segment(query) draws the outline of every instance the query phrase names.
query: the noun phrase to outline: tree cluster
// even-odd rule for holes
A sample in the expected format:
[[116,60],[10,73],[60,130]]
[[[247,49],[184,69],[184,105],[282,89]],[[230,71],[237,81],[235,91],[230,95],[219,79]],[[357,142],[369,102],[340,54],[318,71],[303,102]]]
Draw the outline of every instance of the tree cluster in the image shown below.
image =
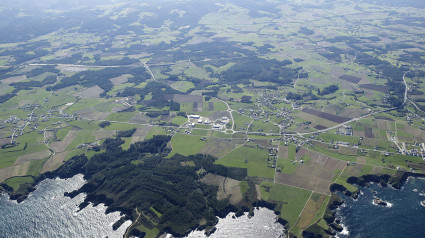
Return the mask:
[[[118,146],[124,142],[119,138],[106,140],[102,146],[107,152],[94,155],[89,161],[84,155],[74,157],[69,160],[54,173],[61,175],[71,176],[76,173],[83,173],[88,181],[81,189],[67,194],[72,197],[82,192],[87,193],[87,197],[79,208],[83,208],[91,202],[97,204],[102,202],[108,205],[108,211],[121,211],[134,220],[138,217],[133,214],[136,208],[144,214],[139,220],[143,225],[149,228],[157,227],[158,229],[180,235],[197,226],[201,220],[205,220],[211,226],[216,220],[216,215],[225,213],[229,205],[227,200],[217,201],[217,188],[200,182],[201,171],[213,173],[237,179],[244,179],[247,174],[246,169],[230,168],[214,164],[216,158],[205,155],[182,156],[176,155],[170,159],[165,157],[169,151],[166,144],[170,141],[170,136],[155,136],[149,140],[132,144],[128,150],[123,150]],[[187,161],[192,161],[195,166],[183,166]],[[159,217],[152,209],[153,209],[163,215]]]

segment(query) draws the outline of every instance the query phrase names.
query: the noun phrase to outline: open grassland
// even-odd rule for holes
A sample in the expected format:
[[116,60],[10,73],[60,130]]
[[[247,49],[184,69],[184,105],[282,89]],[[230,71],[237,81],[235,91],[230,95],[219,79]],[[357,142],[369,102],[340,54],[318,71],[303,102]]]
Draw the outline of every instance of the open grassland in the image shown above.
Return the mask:
[[273,178],[275,169],[268,167],[268,151],[256,148],[243,146],[233,151],[227,155],[217,161],[216,163],[219,164],[230,167],[234,167],[247,168],[248,170],[248,176],[252,177]]
[[90,143],[95,142],[95,138],[93,135],[93,131],[91,130],[81,130],[77,132],[76,135],[75,139],[68,145],[66,150],[71,150],[75,149],[78,145],[86,143]]
[[270,195],[268,200],[276,201],[282,203],[281,212],[281,217],[289,222],[289,226],[291,227],[296,224],[297,220],[300,215],[312,192],[310,191],[297,188],[275,183],[271,189]]
[[179,154],[187,156],[187,155],[196,154],[205,146],[206,142],[199,140],[203,137],[198,136],[186,135],[180,133],[176,133],[173,137],[171,141],[171,142],[173,149],[169,156],[170,157],[175,154]]
[[305,229],[306,228],[314,222],[317,222],[313,219],[315,218],[323,216],[324,212],[324,209],[323,209],[326,205],[329,198],[329,196],[321,195],[322,194],[313,193],[311,197],[308,201],[303,211],[300,216],[296,226],[301,229]]
[[10,186],[14,189],[14,191],[18,190],[19,186],[24,183],[31,183],[35,180],[33,178],[29,176],[24,176],[26,177],[14,177],[6,180],[3,182]]

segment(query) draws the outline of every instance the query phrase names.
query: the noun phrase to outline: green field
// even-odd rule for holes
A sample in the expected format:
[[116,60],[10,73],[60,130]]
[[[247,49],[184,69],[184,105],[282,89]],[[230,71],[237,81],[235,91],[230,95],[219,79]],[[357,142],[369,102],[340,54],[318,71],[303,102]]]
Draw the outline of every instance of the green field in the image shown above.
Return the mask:
[[[175,162],[171,158],[177,154],[187,156],[199,153],[216,156],[215,165],[220,171],[197,167],[193,185],[199,185],[206,173],[220,173],[224,171],[243,171],[243,175],[230,173],[225,176],[238,180],[233,187],[244,195],[235,207],[250,206],[255,199],[253,188],[260,185],[261,199],[274,203],[284,219],[289,221],[290,236],[302,237],[304,229],[311,225],[316,229],[330,229],[323,217],[330,199],[327,188],[315,189],[332,181],[353,192],[358,188],[346,181],[351,176],[394,174],[412,170],[425,174],[425,163],[420,156],[409,156],[397,152],[400,146],[410,151],[420,151],[425,140],[424,49],[421,45],[425,30],[423,10],[411,1],[372,2],[322,1],[293,1],[287,4],[277,1],[240,2],[236,1],[219,2],[168,1],[137,5],[130,1],[89,3],[73,8],[60,8],[50,0],[41,9],[33,2],[0,8],[0,12],[12,13],[3,23],[0,53],[0,178],[15,190],[23,190],[43,171],[60,166],[75,155],[85,154],[93,163],[93,155],[105,152],[104,140],[115,137],[118,131],[137,129],[133,137],[123,137],[124,142],[117,151],[128,150],[132,142],[150,139],[157,135],[169,135],[170,141],[163,142],[169,155],[144,154],[130,162],[128,168],[141,169],[148,165],[146,158],[166,157],[162,169]],[[186,214],[168,211],[157,202],[133,203],[139,197],[128,200],[123,199],[121,206],[133,213],[133,223],[129,230],[136,229],[147,237],[158,237],[170,228],[173,232],[186,225],[211,229],[214,216],[199,209]],[[201,187],[186,197],[206,202],[212,193]],[[180,161],[174,165],[189,170],[198,165],[193,156],[189,161]],[[80,144],[97,142],[101,151],[76,148]],[[345,126],[353,126],[353,136],[335,133]],[[229,203],[224,199],[208,211],[218,211]],[[208,124],[187,118],[185,115],[197,114]],[[217,198],[228,193],[226,185],[218,190]],[[403,78],[407,83],[407,102],[403,104],[404,90]],[[55,27],[46,26],[45,19],[55,19]],[[281,178],[295,187],[276,183]],[[269,152],[278,149],[277,161]],[[78,25],[70,25],[70,18],[78,19]],[[138,211],[144,207],[140,220],[136,221]],[[312,188],[313,181],[315,193],[297,187]],[[200,214],[205,217],[196,221],[191,218]],[[348,146],[337,146],[337,142],[348,142]],[[161,184],[174,184],[175,178]],[[189,198],[185,203],[197,207]],[[222,117],[229,117],[229,122],[221,122]],[[127,184],[116,190],[126,191]],[[324,238],[330,234],[320,230]],[[316,181],[317,176],[327,182]],[[115,193],[106,195],[115,199]],[[418,110],[410,100],[416,102]]]
[[170,152],[169,157],[171,157],[175,154],[187,155],[196,154],[204,147],[206,142],[199,140],[203,137],[198,136],[186,135],[178,133],[176,133],[173,137],[171,141],[171,142],[173,149],[171,153]]
[[35,180],[33,178],[28,176],[29,177],[15,177],[8,179],[5,181],[3,182],[5,183],[14,189],[14,191],[18,190],[19,186],[24,183],[31,183]]
[[268,200],[271,200],[281,202],[282,206],[281,211],[281,217],[289,222],[289,225],[292,227],[296,222],[301,212],[310,196],[312,192],[310,191],[275,183],[271,190],[270,196]]
[[264,150],[256,148],[246,147],[240,147],[217,161],[216,163],[219,164],[230,167],[234,167],[247,168],[248,170],[248,176],[253,177],[273,178],[275,169],[267,166],[267,162],[268,158],[267,159],[268,152]]

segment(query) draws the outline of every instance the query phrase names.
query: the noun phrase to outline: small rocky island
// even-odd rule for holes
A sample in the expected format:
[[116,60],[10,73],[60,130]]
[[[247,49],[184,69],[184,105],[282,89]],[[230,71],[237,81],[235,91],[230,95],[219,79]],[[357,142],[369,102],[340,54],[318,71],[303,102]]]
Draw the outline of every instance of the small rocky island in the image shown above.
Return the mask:
[[373,204],[376,205],[382,206],[386,207],[389,207],[389,204],[381,199],[375,196],[374,195]]

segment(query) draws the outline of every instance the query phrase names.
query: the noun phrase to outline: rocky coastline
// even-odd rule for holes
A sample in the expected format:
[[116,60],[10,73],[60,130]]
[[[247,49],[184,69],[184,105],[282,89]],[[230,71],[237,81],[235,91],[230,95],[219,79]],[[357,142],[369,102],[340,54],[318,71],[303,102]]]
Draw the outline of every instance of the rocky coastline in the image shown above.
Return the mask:
[[[314,226],[316,227],[306,229],[303,233],[303,236],[308,238],[323,237],[327,235],[329,237],[335,236],[337,232],[343,231],[343,227],[341,225],[339,220],[336,216],[336,211],[344,202],[338,193],[341,193],[356,200],[360,194],[359,190],[352,192],[342,185],[338,184],[333,184],[329,187],[332,194],[327,208],[325,212],[324,219],[330,228],[331,229],[325,229],[321,227]],[[392,176],[387,174],[377,175],[364,175],[360,177],[348,177],[347,182],[351,184],[356,184],[363,187],[367,187],[371,183],[376,183],[383,187],[391,186],[395,189],[401,189],[408,179],[410,177],[414,177],[425,178],[425,174],[421,173],[405,172],[398,171],[395,175]],[[388,203],[376,197],[373,202],[379,205],[389,207]],[[425,200],[421,205],[425,206]]]

